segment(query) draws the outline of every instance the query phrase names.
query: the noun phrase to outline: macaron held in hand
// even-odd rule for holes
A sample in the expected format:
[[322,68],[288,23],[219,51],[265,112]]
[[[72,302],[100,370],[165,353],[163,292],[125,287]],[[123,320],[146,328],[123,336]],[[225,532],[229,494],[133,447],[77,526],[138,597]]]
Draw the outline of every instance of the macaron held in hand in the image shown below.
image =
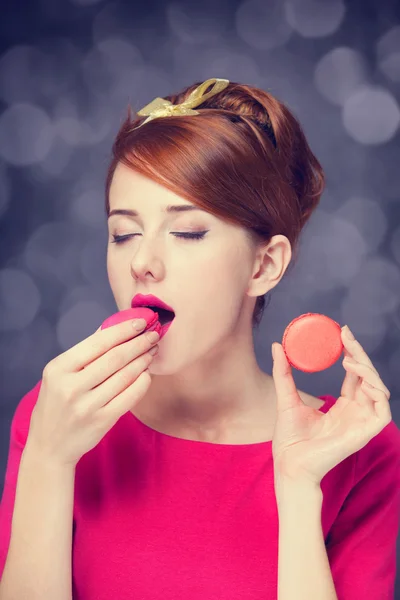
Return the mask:
[[[389,402],[390,393],[367,354],[356,339],[351,339],[352,335],[347,326],[339,330],[345,354],[343,365],[346,371],[339,398],[326,414],[305,404],[298,393],[293,377],[291,367],[282,344],[274,343],[272,347],[274,361],[272,373],[275,385],[277,398],[277,416],[272,443],[272,449],[274,460],[275,480],[306,481],[318,486],[327,473],[346,458],[362,448],[388,425],[392,419]],[[332,335],[335,342],[334,351],[332,357],[336,355],[338,343]],[[313,365],[310,361],[309,372],[313,371]]]
[[323,314],[313,313],[306,313],[294,319],[286,328],[283,337],[282,346],[289,364],[299,370],[310,373],[325,370],[334,364],[340,357],[344,348],[341,336],[341,327],[337,322]]

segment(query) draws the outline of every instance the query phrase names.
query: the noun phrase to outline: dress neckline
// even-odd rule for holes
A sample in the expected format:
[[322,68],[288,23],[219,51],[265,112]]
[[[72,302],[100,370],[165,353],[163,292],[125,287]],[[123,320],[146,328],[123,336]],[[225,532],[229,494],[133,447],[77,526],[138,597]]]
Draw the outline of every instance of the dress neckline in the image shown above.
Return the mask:
[[[210,447],[210,446],[214,446],[230,448],[259,447],[268,446],[272,446],[272,439],[270,440],[240,444],[229,444],[199,440],[195,440],[178,437],[159,431],[146,424],[130,411],[129,410],[126,414],[131,417],[137,422],[150,434],[163,438],[168,438],[178,443],[200,444]],[[321,406],[318,410],[325,413],[330,407],[332,403],[336,400],[333,396],[326,395],[317,397],[321,400],[325,400],[325,404]]]

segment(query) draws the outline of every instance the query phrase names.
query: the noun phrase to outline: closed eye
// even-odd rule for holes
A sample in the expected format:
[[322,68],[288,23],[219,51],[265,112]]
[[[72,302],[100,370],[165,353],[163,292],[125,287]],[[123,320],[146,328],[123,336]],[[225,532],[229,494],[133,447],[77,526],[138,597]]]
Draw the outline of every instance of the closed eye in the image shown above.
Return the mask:
[[[209,231],[195,232],[191,233],[187,232],[183,233],[173,232],[173,235],[179,238],[195,240],[201,240],[205,235]],[[129,238],[139,235],[140,234],[133,234],[121,235],[123,236],[113,234],[113,240],[111,243],[121,244],[125,242]]]

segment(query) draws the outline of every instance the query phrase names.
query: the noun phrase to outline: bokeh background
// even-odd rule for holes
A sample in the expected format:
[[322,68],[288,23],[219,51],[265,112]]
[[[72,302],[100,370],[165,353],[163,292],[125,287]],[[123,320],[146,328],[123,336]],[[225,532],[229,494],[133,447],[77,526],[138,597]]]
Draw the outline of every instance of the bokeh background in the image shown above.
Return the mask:
[[[320,312],[350,326],[370,356],[392,394],[390,402],[394,421],[400,426],[400,163],[399,159],[400,89],[400,2],[385,0],[238,0],[190,2],[177,1],[144,3],[98,0],[33,0],[7,2],[0,21],[0,376],[1,384],[0,480],[3,487],[11,420],[20,399],[37,383],[47,362],[94,332],[105,318],[117,310],[106,273],[107,226],[104,205],[104,182],[113,139],[130,103],[136,111],[157,96],[163,97],[197,80],[220,77],[258,86],[280,97],[300,119],[312,148],[325,170],[328,183],[319,208],[304,231],[297,266],[275,289],[254,342],[261,368],[271,373],[271,342],[281,339],[287,323],[304,312]],[[340,361],[329,369],[312,375],[293,370],[298,388],[315,395],[339,395],[344,372]]]

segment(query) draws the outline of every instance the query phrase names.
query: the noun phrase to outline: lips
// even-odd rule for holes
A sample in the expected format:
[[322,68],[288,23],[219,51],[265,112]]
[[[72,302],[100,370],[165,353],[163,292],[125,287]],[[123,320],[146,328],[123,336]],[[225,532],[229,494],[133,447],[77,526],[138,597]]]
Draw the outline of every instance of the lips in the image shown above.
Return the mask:
[[153,295],[146,295],[138,294],[134,296],[131,302],[131,306],[132,308],[140,306],[150,306],[164,309],[174,313],[176,312],[173,309],[173,308],[157,297]]
[[159,314],[159,320],[162,326],[163,325],[172,321],[175,317],[175,312],[172,307],[167,304],[159,298],[153,295],[146,295],[138,294],[134,296],[131,302],[131,308],[142,307],[146,307],[151,309]]

